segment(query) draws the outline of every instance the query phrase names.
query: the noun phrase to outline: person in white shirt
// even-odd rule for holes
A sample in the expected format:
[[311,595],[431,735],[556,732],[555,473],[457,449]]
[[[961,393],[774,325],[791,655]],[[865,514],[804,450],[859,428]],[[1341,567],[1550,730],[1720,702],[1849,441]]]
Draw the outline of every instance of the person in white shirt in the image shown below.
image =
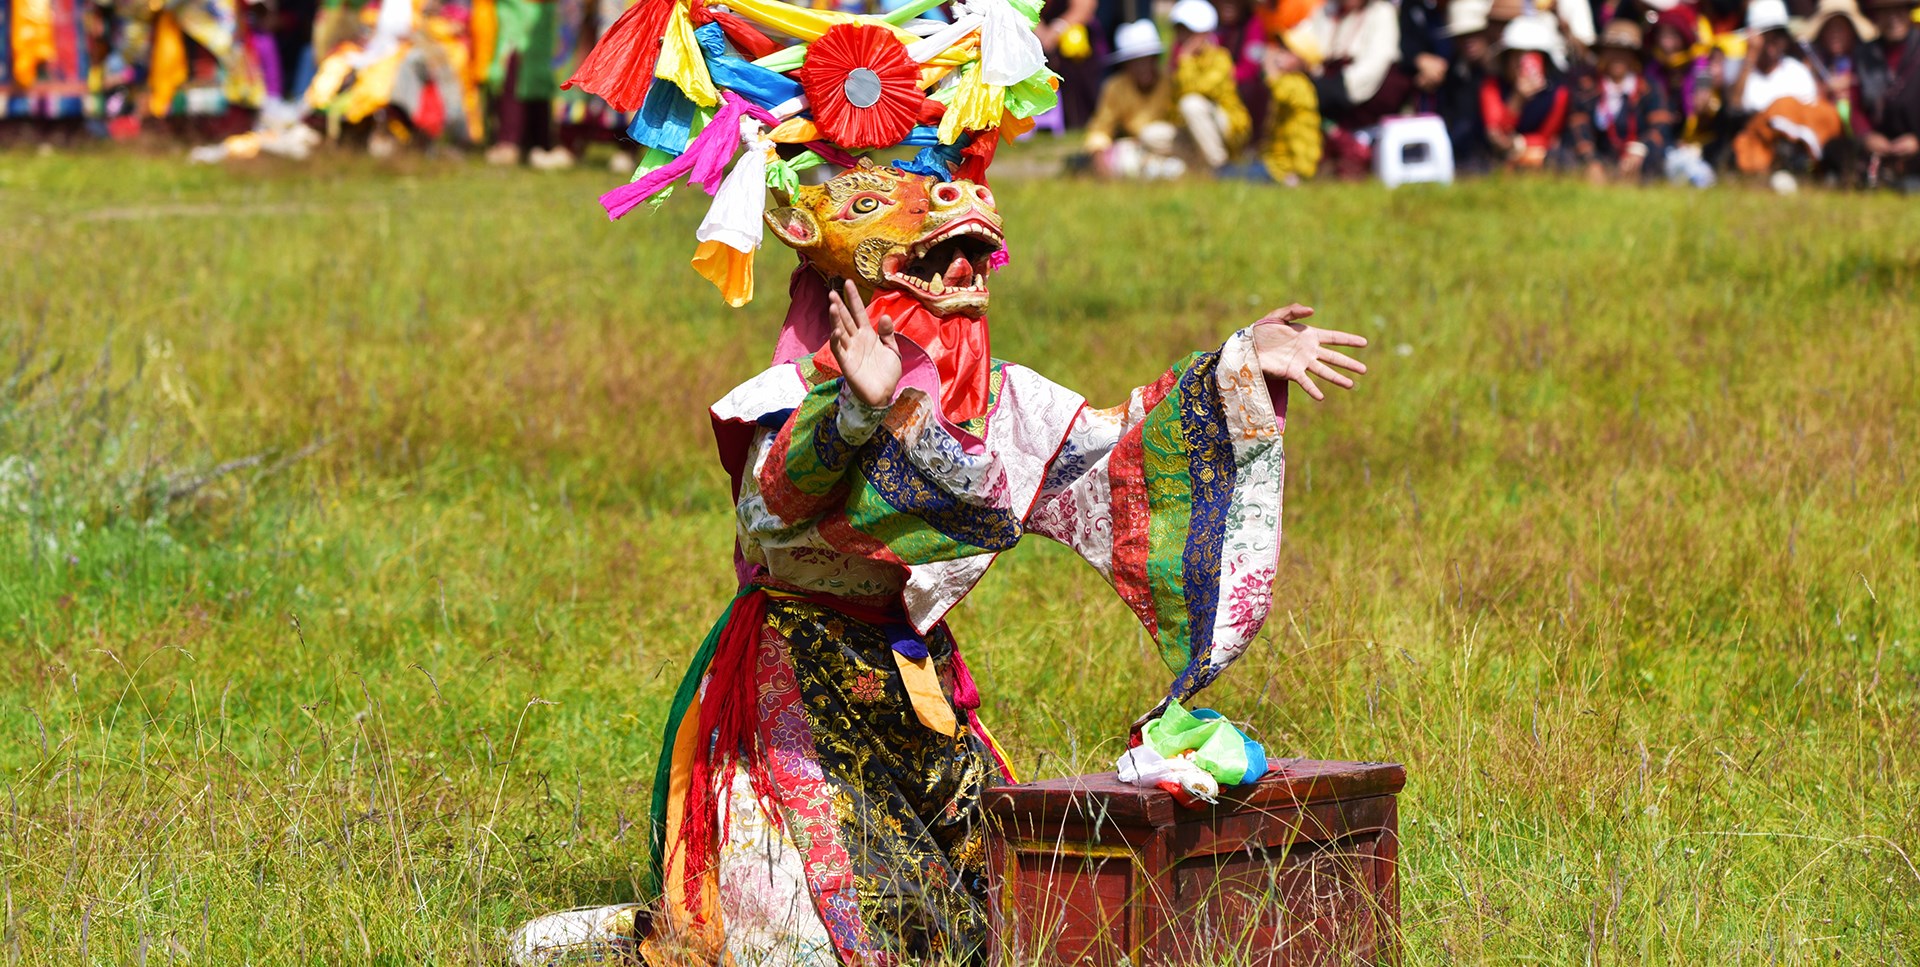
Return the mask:
[[1400,23],[1397,9],[1390,0],[1331,0],[1303,21],[1301,28],[1317,45],[1326,58],[1314,79],[1322,116],[1345,129],[1358,130],[1376,125],[1380,119],[1401,109],[1410,89],[1410,81],[1398,67],[1400,56]]
[[[1803,62],[1789,55],[1793,47],[1784,0],[1754,0],[1748,6],[1749,52],[1729,89],[1727,98],[1741,132],[1732,139],[1736,168],[1749,175],[1767,175],[1778,167],[1808,168],[1821,160],[1825,144],[1841,134],[1841,121],[1835,108],[1826,101],[1812,72]],[[1774,187],[1785,192],[1792,180],[1789,174],[1784,181],[1776,175]],[[1801,166],[1802,155],[1809,163]]]

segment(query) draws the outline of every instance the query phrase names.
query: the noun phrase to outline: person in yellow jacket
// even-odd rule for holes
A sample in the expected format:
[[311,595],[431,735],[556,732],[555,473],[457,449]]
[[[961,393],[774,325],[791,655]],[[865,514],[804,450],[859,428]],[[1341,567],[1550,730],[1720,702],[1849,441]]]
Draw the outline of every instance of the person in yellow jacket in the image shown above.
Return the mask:
[[1237,90],[1232,56],[1214,39],[1219,23],[1218,12],[1209,0],[1177,0],[1171,11],[1175,37],[1174,62],[1174,90],[1177,108],[1195,148],[1209,167],[1218,171],[1232,160],[1232,155],[1246,144],[1252,129],[1249,113]]
[[1304,38],[1290,33],[1268,48],[1263,63],[1264,77],[1272,95],[1267,142],[1260,153],[1266,172],[1274,181],[1293,186],[1315,176],[1322,152],[1322,122],[1316,92],[1308,71],[1316,59],[1314,46]]
[[1102,87],[1094,112],[1085,130],[1085,148],[1094,170],[1102,175],[1153,179],[1178,177],[1186,172],[1185,162],[1177,155],[1179,130],[1173,122],[1172,79],[1158,61],[1164,49],[1157,26],[1151,20],[1143,19],[1123,24],[1115,33],[1115,48],[1107,60],[1115,69]]

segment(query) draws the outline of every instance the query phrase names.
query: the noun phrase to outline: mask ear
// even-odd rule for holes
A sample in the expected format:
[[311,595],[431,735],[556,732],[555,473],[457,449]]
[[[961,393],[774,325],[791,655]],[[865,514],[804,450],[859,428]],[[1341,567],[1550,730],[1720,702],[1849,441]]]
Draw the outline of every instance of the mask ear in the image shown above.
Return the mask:
[[784,205],[766,212],[765,217],[766,224],[787,245],[796,249],[810,248],[820,240],[819,227],[812,213],[804,209]]

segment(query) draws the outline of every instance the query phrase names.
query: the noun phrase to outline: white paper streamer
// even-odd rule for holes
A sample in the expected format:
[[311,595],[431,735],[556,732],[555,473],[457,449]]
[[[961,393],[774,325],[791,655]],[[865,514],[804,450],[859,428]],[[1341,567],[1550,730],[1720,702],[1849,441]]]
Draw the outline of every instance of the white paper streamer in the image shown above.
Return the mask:
[[1014,9],[1008,0],[967,0],[966,9],[969,14],[980,16],[983,20],[981,31],[981,61],[982,78],[988,85],[1009,86],[1017,84],[1045,68],[1045,53],[1027,18]]
[[760,246],[763,236],[767,164],[775,145],[763,137],[763,125],[750,117],[740,121],[741,140],[746,149],[723,181],[695,235],[700,242],[717,241],[741,253],[753,253]]

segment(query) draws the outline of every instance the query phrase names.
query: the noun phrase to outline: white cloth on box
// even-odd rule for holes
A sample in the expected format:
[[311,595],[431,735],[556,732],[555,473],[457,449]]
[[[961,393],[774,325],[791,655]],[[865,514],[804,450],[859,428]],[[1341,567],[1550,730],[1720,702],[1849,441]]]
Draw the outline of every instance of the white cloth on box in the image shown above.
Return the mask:
[[1116,764],[1117,777],[1120,781],[1137,786],[1151,788],[1166,780],[1176,783],[1189,794],[1202,801],[1216,802],[1220,788],[1219,781],[1190,759],[1179,757],[1168,758],[1145,744],[1130,749],[1120,757]]

